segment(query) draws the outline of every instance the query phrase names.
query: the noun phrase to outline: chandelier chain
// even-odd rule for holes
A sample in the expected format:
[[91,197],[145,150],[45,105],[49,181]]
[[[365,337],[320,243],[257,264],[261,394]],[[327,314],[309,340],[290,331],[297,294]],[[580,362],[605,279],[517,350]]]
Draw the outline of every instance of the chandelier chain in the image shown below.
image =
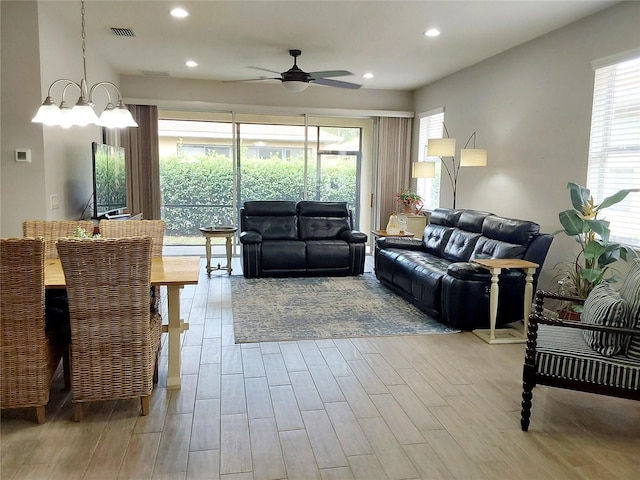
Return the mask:
[[82,48],[83,70],[84,77],[85,83],[87,78],[86,63],[86,45],[85,22],[85,5],[84,0],[81,0],[81,28]]

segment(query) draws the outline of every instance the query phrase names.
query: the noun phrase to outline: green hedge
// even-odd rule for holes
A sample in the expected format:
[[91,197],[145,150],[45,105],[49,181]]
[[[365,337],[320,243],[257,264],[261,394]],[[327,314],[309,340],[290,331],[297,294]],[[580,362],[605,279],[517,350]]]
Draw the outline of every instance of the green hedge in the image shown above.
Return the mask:
[[[162,217],[167,223],[166,234],[180,236],[200,236],[199,228],[205,226],[234,224],[233,197],[233,159],[217,154],[189,158],[173,156],[160,159],[160,183],[162,194]],[[245,201],[258,200],[289,200],[298,201],[304,199],[304,163],[301,158],[285,159],[274,157],[267,159],[244,159],[238,174],[237,206],[242,206]],[[308,199],[326,201],[348,201],[351,207],[355,206],[357,181],[355,164],[351,161],[338,161],[331,165],[323,166],[321,183],[316,187],[316,172],[315,165],[308,170]]]

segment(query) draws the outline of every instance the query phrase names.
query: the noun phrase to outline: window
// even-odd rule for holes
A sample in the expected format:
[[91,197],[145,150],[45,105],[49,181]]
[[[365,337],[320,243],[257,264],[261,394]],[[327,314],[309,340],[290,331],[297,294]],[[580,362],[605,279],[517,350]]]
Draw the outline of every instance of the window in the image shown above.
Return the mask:
[[[587,181],[587,185],[597,203],[605,198],[622,189],[640,188],[640,57],[596,68],[595,77]],[[630,193],[625,200],[608,208],[602,217],[611,222],[611,240],[620,243],[640,247],[640,193]]]
[[237,224],[238,208],[250,200],[298,200],[345,201],[354,212],[354,222],[357,229],[360,221],[360,191],[363,185],[362,170],[363,131],[372,125],[371,120],[310,117],[301,117],[264,116],[245,114],[209,114],[200,119],[199,114],[193,114],[197,119],[191,119],[188,112],[163,112],[158,122],[160,161],[160,181],[162,196],[161,214],[167,225],[165,244],[195,244],[202,241],[200,226]]
[[442,138],[443,134],[444,116],[444,111],[440,108],[419,115],[419,119],[418,162],[428,161],[435,162],[435,178],[417,178],[417,184],[416,191],[422,198],[424,203],[423,210],[431,210],[439,207],[440,195],[440,187],[441,165],[439,157],[435,157],[427,158],[426,153],[427,142],[429,138]]

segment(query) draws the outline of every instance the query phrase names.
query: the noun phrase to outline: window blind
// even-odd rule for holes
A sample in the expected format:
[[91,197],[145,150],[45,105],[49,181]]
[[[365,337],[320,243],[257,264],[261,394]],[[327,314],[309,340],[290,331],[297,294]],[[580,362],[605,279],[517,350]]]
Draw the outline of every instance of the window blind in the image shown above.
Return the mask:
[[443,134],[444,117],[444,113],[443,109],[436,109],[419,115],[419,121],[418,162],[429,161],[435,162],[436,167],[435,172],[435,178],[417,178],[416,192],[423,198],[423,210],[430,210],[439,207],[440,195],[440,187],[441,165],[439,157],[428,158],[426,155],[426,147],[429,138],[442,138]]
[[[596,69],[595,76],[587,178],[587,186],[591,191],[596,204],[622,189],[640,188],[640,56]],[[640,247],[640,192],[629,194],[623,201],[604,210],[600,217],[610,222],[611,240],[620,243]]]

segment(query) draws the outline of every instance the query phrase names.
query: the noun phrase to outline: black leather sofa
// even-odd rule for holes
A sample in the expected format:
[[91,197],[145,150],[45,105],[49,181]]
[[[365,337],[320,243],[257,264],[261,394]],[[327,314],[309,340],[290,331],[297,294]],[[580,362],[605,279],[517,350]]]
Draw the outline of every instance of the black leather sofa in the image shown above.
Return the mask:
[[363,274],[367,237],[364,233],[353,230],[353,221],[351,212],[344,202],[286,201],[251,201],[245,203],[240,212],[240,240],[242,247],[243,275],[248,278],[296,276],[342,276]]
[[[533,222],[500,217],[489,213],[472,210],[436,209],[431,214],[422,239],[395,238],[391,237],[379,238],[376,243],[375,260],[375,274],[382,284],[396,292],[431,316],[448,325],[465,330],[489,327],[489,310],[490,272],[470,260],[482,258],[526,259],[540,265],[534,276],[533,287],[535,291],[539,274],[552,241],[552,235],[539,233],[539,225]],[[523,319],[525,273],[519,269],[505,269],[499,277],[499,302],[497,326]]]

